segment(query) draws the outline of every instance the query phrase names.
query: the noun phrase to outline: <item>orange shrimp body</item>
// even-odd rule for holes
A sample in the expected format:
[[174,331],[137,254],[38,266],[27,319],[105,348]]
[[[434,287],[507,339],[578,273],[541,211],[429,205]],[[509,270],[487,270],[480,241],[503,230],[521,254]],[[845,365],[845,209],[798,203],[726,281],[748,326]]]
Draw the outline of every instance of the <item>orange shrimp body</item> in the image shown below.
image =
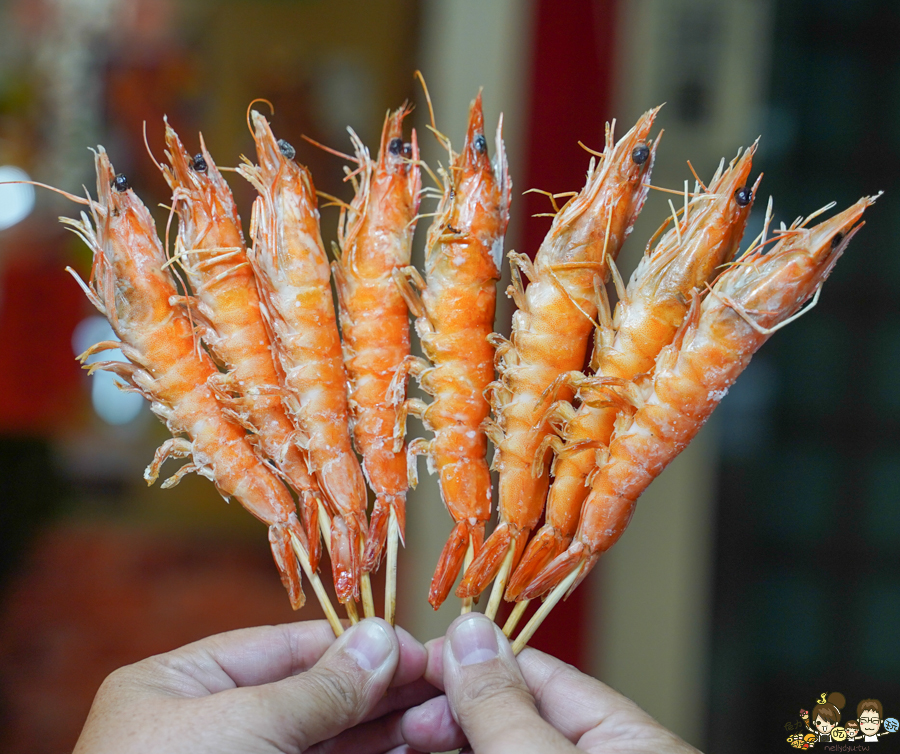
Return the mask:
[[98,343],[80,357],[82,361],[93,353],[119,347],[132,363],[108,362],[90,366],[113,371],[150,400],[152,409],[175,435],[186,434],[189,439],[175,437],[162,444],[144,477],[152,485],[164,460],[169,457],[192,457],[163,487],[171,487],[192,470],[210,479],[225,498],[233,496],[256,517],[268,525],[270,545],[293,607],[298,609],[304,601],[298,564],[291,548],[290,534],[306,543],[289,492],[254,451],[243,429],[224,415],[208,381],[218,371],[209,356],[196,344],[192,322],[172,300],[177,298],[176,286],[165,268],[166,258],[149,212],[132,191],[123,175],[116,176],[102,147],[96,154],[98,201],[89,203],[94,223],[83,213],[80,221],[63,219],[94,251],[90,287],[81,283],[92,303],[106,316],[121,342],[109,341]]
[[356,154],[362,171],[353,203],[343,214],[339,235],[341,258],[332,265],[339,298],[344,360],[350,379],[350,405],[354,419],[354,441],[363,458],[363,471],[376,496],[362,568],[368,572],[377,568],[385,545],[390,509],[395,511],[402,536],[405,515],[407,472],[405,448],[394,449],[394,433],[397,409],[389,390],[392,379],[410,351],[408,308],[392,274],[409,265],[421,184],[418,147],[414,130],[410,143],[403,143],[402,122],[410,110],[404,106],[386,117],[377,163],[373,163],[367,150],[353,133]]
[[581,387],[582,404],[576,413],[569,402],[554,405],[554,417],[566,422],[563,434],[564,445],[552,434],[545,439],[557,452],[552,471],[554,477],[546,507],[546,523],[530,542],[507,588],[506,598],[513,600],[547,564],[568,547],[577,526],[582,504],[589,491],[589,476],[602,464],[619,408],[602,389],[605,380],[630,380],[639,374],[650,371],[660,350],[672,341],[687,312],[693,290],[706,285],[721,265],[731,260],[738,249],[758,185],[746,186],[755,146],[736,158],[725,172],[720,169],[706,192],[693,196],[677,228],[669,229],[651,252],[649,245],[617,307],[612,323],[607,312],[595,334],[594,369],[599,381],[576,374],[573,381]]
[[618,540],[631,519],[638,497],[671,460],[691,441],[755,353],[779,326],[785,325],[820,288],[858,227],[857,223],[874,198],[864,198],[847,210],[810,229],[796,224],[784,232],[778,244],[766,254],[758,247],[721,275],[701,306],[695,302],[673,343],[663,349],[656,361],[652,382],[638,401],[644,400],[632,417],[623,413],[610,442],[609,459],[596,476],[583,508],[574,543],[543,570],[521,595],[529,600],[573,576],[572,589],[587,574],[601,554]]
[[367,496],[362,472],[350,440],[347,383],[330,284],[330,269],[322,243],[315,190],[308,170],[294,161],[294,147],[275,138],[265,118],[254,110],[252,115],[259,166],[243,165],[238,169],[260,192],[254,206],[254,244],[249,256],[258,280],[263,314],[270,329],[274,351],[284,373],[287,393],[285,404],[303,434],[310,465],[334,515],[331,524],[332,562],[335,588],[342,604],[359,598],[360,551],[367,528],[366,516]]
[[163,173],[173,192],[174,203],[180,219],[175,254],[195,295],[183,300],[216,360],[230,371],[212,375],[210,383],[223,405],[251,431],[263,454],[273,460],[300,497],[300,509],[310,545],[310,562],[313,569],[317,567],[321,549],[317,523],[319,492],[317,481],[308,471],[306,455],[295,442],[296,429],[281,402],[281,380],[273,360],[269,335],[261,315],[259,298],[232,192],[208,152],[201,136],[201,153],[192,159],[174,130],[166,124],[167,156],[172,167],[162,166]]
[[[415,324],[424,352],[433,366],[421,361],[409,362],[424,390],[435,398],[430,405],[407,401],[406,408],[420,415],[426,427],[436,435],[431,441],[417,440],[409,444],[409,455],[428,454],[429,469],[438,472],[442,498],[456,524],[441,554],[430,588],[429,602],[436,610],[445,600],[459,572],[467,547],[477,550],[483,542],[485,524],[490,517],[491,481],[486,457],[487,441],[482,426],[490,407],[483,394],[494,375],[494,350],[487,337],[493,332],[497,283],[505,231],[508,223],[511,186],[501,133],[502,119],[498,128],[493,166],[488,152],[480,92],[470,109],[467,132],[462,152],[453,156],[438,211],[428,233],[425,264],[426,279],[420,300],[406,281],[405,293],[417,319]],[[409,461],[414,480],[415,458]]]
[[[599,292],[609,272],[607,259],[615,259],[646,198],[657,143],[646,143],[659,108],[646,112],[634,127],[614,146],[610,127],[603,157],[599,163],[592,158],[585,187],[555,217],[550,230],[537,253],[533,267],[525,255],[509,255],[514,267],[511,293],[518,308],[513,317],[511,342],[500,345],[499,362],[500,381],[493,386],[492,401],[497,424],[490,427],[497,452],[495,467],[500,471],[499,490],[500,523],[469,568],[456,593],[462,597],[478,596],[497,573],[512,544],[514,567],[529,533],[540,518],[548,486],[547,464],[533,471],[535,455],[550,426],[542,418],[546,408],[544,393],[561,373],[582,368],[597,309]],[[518,269],[522,269],[532,282],[524,291]]]

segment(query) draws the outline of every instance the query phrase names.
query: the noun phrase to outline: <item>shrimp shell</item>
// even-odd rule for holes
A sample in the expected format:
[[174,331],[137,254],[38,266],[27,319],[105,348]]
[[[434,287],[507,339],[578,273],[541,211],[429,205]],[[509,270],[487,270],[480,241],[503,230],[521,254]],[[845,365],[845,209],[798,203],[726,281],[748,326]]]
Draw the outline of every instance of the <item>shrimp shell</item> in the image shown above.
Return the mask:
[[[513,317],[511,340],[499,360],[500,381],[493,386],[492,401],[496,422],[492,439],[497,447],[494,466],[500,472],[499,491],[500,523],[470,566],[456,593],[463,598],[478,595],[496,575],[512,546],[514,567],[525,545],[525,539],[540,517],[548,487],[547,463],[534,470],[537,451],[550,426],[542,418],[546,408],[544,393],[561,373],[582,368],[598,308],[599,291],[609,274],[608,260],[615,259],[646,198],[658,139],[649,146],[647,140],[659,107],[645,113],[636,124],[615,146],[610,126],[602,159],[599,163],[592,158],[585,187],[557,214],[532,266],[525,256],[509,254],[513,267],[513,285],[509,291],[518,307]],[[531,279],[527,289],[523,289],[519,269]],[[571,393],[564,389],[564,398],[571,398]]]
[[259,165],[243,164],[238,169],[260,192],[254,203],[254,241],[249,257],[258,281],[263,315],[270,330],[274,352],[285,375],[286,407],[304,434],[305,447],[312,470],[333,512],[331,529],[333,577],[340,603],[359,599],[361,549],[367,529],[366,513],[367,495],[363,475],[350,441],[347,381],[330,284],[330,269],[321,240],[316,195],[309,171],[293,160],[294,148],[276,140],[265,118],[256,111],[251,111]]
[[674,342],[661,351],[646,395],[633,417],[626,417],[614,430],[607,462],[596,477],[584,506],[575,539],[568,549],[547,566],[523,592],[519,599],[535,598],[576,573],[573,590],[602,554],[618,540],[632,517],[637,499],[647,486],[693,438],[759,348],[779,328],[792,320],[806,301],[816,295],[861,224],[857,222],[877,197],[865,197],[843,212],[809,229],[798,223],[782,232],[780,242],[766,254],[760,247],[743,257],[720,276],[701,306],[696,299]]
[[175,256],[195,295],[182,299],[216,360],[230,371],[212,375],[210,382],[220,401],[241,423],[254,431],[250,439],[257,442],[261,453],[273,461],[300,498],[300,509],[310,546],[309,556],[312,569],[317,569],[321,551],[317,520],[320,491],[315,478],[309,473],[306,455],[296,442],[297,430],[282,405],[282,379],[273,360],[270,338],[261,314],[259,297],[232,193],[208,151],[201,135],[201,160],[192,159],[174,130],[166,123],[167,156],[171,166],[161,166],[162,172],[173,192],[174,206],[180,217]]
[[394,509],[402,538],[404,529],[407,482],[406,451],[399,436],[400,448],[394,448],[397,407],[390,390],[392,379],[410,352],[408,308],[392,274],[409,265],[421,189],[418,146],[414,130],[409,144],[403,144],[402,120],[412,111],[406,105],[386,116],[377,163],[372,161],[367,150],[353,131],[351,135],[360,168],[356,194],[349,208],[342,211],[339,233],[340,258],[332,264],[339,299],[344,361],[350,380],[350,406],[354,417],[353,434],[356,447],[362,456],[365,475],[376,496],[363,563],[365,572],[377,569],[386,540],[390,509]]
[[730,261],[738,249],[760,180],[751,188],[746,187],[756,144],[737,156],[726,171],[720,166],[707,191],[695,195],[688,203],[683,218],[660,238],[652,252],[649,245],[617,306],[613,322],[606,312],[596,330],[593,364],[598,379],[564,376],[560,380],[578,385],[583,403],[576,412],[569,404],[555,404],[550,411],[566,421],[562,434],[564,446],[555,435],[548,435],[537,454],[542,458],[546,444],[553,446],[557,453],[552,470],[553,477],[546,508],[546,524],[531,540],[507,589],[506,598],[513,601],[525,586],[555,557],[567,548],[576,529],[581,506],[589,491],[588,478],[603,462],[617,413],[624,407],[613,390],[605,390],[651,370],[660,350],[672,341],[689,308],[692,292],[712,279],[721,265]]
[[292,533],[305,546],[306,539],[287,489],[256,454],[243,429],[224,415],[208,381],[218,371],[207,353],[197,346],[193,326],[181,307],[173,305],[178,293],[166,268],[166,255],[158,239],[152,217],[121,175],[116,177],[103,147],[95,153],[98,201],[90,201],[92,219],[82,212],[81,220],[62,219],[94,252],[89,286],[76,277],[90,300],[106,317],[122,342],[106,341],[96,344],[79,357],[81,362],[94,353],[119,347],[132,364],[116,362],[96,363],[89,368],[112,370],[131,387],[151,401],[151,408],[176,437],[162,444],[144,477],[152,485],[167,457],[192,459],[162,486],[171,487],[193,470],[211,480],[224,498],[233,497],[269,527],[270,547],[295,610],[304,603],[298,564],[290,545]]
[[[406,277],[400,281],[416,319],[415,326],[428,361],[408,360],[408,370],[417,376],[423,389],[435,398],[429,406],[406,402],[405,411],[417,411],[435,438],[410,442],[408,453],[428,455],[429,469],[438,472],[442,499],[456,524],[444,547],[430,587],[429,602],[436,610],[445,600],[459,572],[467,547],[476,552],[483,542],[485,524],[490,517],[491,481],[486,457],[487,439],[482,424],[490,409],[483,392],[493,378],[494,349],[488,339],[493,330],[499,265],[509,216],[511,185],[502,137],[502,116],[497,131],[494,164],[487,154],[481,92],[471,105],[464,147],[458,155],[451,153],[451,165],[444,177],[444,192],[426,242],[426,283],[407,270],[422,291],[421,299]],[[415,473],[415,458],[410,459],[412,477]]]

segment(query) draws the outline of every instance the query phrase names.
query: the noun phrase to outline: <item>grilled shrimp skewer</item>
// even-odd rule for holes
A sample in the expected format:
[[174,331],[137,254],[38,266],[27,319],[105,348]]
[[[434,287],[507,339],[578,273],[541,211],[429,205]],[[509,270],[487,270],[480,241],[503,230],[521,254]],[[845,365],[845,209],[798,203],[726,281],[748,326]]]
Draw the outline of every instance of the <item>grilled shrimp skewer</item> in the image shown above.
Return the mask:
[[[608,261],[616,257],[645,200],[658,140],[650,145],[647,138],[659,108],[647,112],[617,144],[613,145],[612,128],[608,128],[604,155],[599,164],[592,158],[585,187],[557,214],[533,264],[524,255],[510,254],[514,281],[510,291],[518,308],[514,315],[511,340],[498,346],[500,380],[492,386],[492,403],[497,424],[489,425],[497,452],[495,463],[500,472],[499,491],[500,523],[468,569],[456,594],[463,597],[476,597],[500,571],[485,614],[494,618],[508,577],[523,550],[527,536],[540,518],[548,486],[547,463],[534,468],[537,451],[550,426],[543,418],[547,404],[543,394],[561,373],[582,369],[602,287],[609,274]],[[532,281],[523,291],[520,269]],[[571,398],[571,392],[563,389],[563,398]]]
[[359,138],[350,131],[362,174],[356,179],[356,194],[349,208],[342,211],[339,233],[340,257],[332,265],[338,293],[345,365],[350,379],[350,406],[353,416],[353,434],[367,480],[376,495],[362,567],[364,572],[376,570],[388,539],[385,619],[393,624],[396,581],[397,541],[404,533],[407,480],[406,454],[400,436],[395,450],[394,437],[397,409],[389,390],[393,376],[410,352],[408,309],[392,273],[409,265],[421,186],[418,146],[414,130],[409,144],[403,141],[402,123],[411,110],[405,106],[386,116],[377,162],[373,162]]
[[255,279],[249,264],[240,221],[231,191],[208,152],[201,136],[201,152],[192,158],[173,129],[166,123],[167,156],[171,166],[159,166],[173,192],[174,207],[180,218],[175,255],[195,295],[180,300],[190,311],[190,318],[200,329],[203,339],[218,362],[230,371],[211,375],[210,382],[220,401],[232,415],[253,432],[251,439],[257,442],[262,453],[273,461],[300,497],[300,511],[308,539],[311,568],[317,569],[321,550],[317,518],[321,494],[315,478],[309,473],[306,455],[295,441],[296,429],[283,407],[281,381],[272,356],[270,339],[261,315]]
[[[316,194],[309,171],[294,161],[294,148],[285,142],[276,140],[265,118],[255,111],[251,113],[259,165],[243,164],[238,169],[260,192],[254,204],[254,243],[249,255],[260,290],[262,312],[271,333],[273,348],[285,376],[286,406],[303,433],[310,465],[331,509],[331,554],[335,588],[340,602],[345,604],[360,599],[360,558],[367,530],[367,497],[364,479],[350,440],[347,384],[330,285],[330,271],[320,234]],[[364,582],[364,606],[367,615],[373,612],[370,590],[367,595]]]
[[557,453],[553,466],[553,479],[546,507],[546,524],[533,536],[508,586],[505,599],[514,600],[544,567],[567,547],[576,529],[583,500],[588,496],[590,475],[602,464],[619,407],[614,401],[615,396],[603,391],[602,386],[631,380],[640,374],[651,371],[659,350],[672,341],[688,310],[693,289],[701,288],[718,273],[718,268],[732,259],[740,244],[758,184],[747,186],[755,145],[734,160],[726,171],[720,166],[707,191],[697,194],[688,202],[682,218],[644,255],[617,305],[613,322],[601,308],[592,365],[598,379],[586,378],[579,372],[562,375],[557,383],[578,386],[583,403],[576,412],[568,402],[554,404],[550,411],[551,421],[565,422],[562,440],[554,434],[547,435],[537,454],[540,461],[549,445]]
[[[490,515],[491,481],[486,457],[487,441],[482,425],[490,409],[483,392],[493,378],[494,349],[487,337],[492,333],[504,235],[508,224],[511,187],[500,123],[497,130],[496,153],[492,165],[485,137],[481,93],[470,108],[467,132],[462,152],[452,155],[450,167],[444,175],[444,192],[426,242],[425,281],[410,267],[398,278],[413,314],[417,317],[415,325],[429,363],[421,359],[407,359],[406,370],[417,377],[423,389],[435,398],[429,406],[415,399],[402,404],[401,415],[415,413],[435,436],[432,440],[416,439],[408,445],[410,480],[415,485],[415,455],[428,455],[429,468],[438,472],[442,497],[456,525],[444,547],[430,587],[429,602],[436,610],[445,600],[457,576],[467,551],[476,552],[483,542],[485,524]],[[400,372],[397,379],[398,387],[404,372]]]
[[98,201],[89,201],[91,219],[83,212],[80,220],[62,219],[90,246],[94,257],[89,286],[74,274],[93,305],[107,317],[120,342],[104,341],[88,349],[80,358],[118,347],[132,363],[104,362],[92,364],[90,368],[111,370],[151,401],[151,407],[176,437],[162,444],[144,475],[149,484],[157,479],[162,463],[169,457],[192,459],[163,484],[171,487],[192,470],[210,479],[225,498],[234,497],[249,511],[268,526],[271,550],[295,610],[305,602],[295,552],[317,591],[336,634],[342,630],[315,573],[309,567],[306,538],[297,518],[294,504],[286,488],[254,451],[242,427],[225,416],[208,382],[218,371],[206,352],[196,346],[192,322],[172,300],[177,298],[177,289],[165,268],[167,260],[148,210],[130,189],[124,175],[116,176],[102,146],[95,155]]
[[573,543],[540,573],[521,595],[527,600],[554,589],[546,602],[517,638],[513,649],[521,649],[552,606],[583,579],[603,553],[618,540],[632,517],[637,499],[647,486],[693,438],[757,350],[778,329],[799,315],[800,307],[813,296],[814,305],[821,286],[857,230],[864,211],[875,199],[868,196],[834,217],[809,229],[799,222],[782,232],[780,242],[766,254],[759,246],[720,276],[701,305],[694,299],[691,310],[673,342],[657,358],[652,381],[641,394],[632,390],[631,397],[638,405],[634,416],[625,415],[615,428],[609,448],[609,459],[594,479]]

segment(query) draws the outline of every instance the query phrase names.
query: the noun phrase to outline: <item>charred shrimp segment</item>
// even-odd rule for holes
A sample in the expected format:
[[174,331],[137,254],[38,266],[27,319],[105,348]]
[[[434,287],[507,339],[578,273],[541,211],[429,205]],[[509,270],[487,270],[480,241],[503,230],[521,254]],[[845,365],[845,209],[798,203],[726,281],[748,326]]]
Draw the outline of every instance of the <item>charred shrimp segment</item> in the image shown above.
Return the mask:
[[577,527],[581,506],[588,494],[590,477],[603,463],[618,411],[632,409],[616,390],[630,390],[629,382],[639,375],[651,371],[658,353],[673,339],[688,310],[695,289],[702,289],[737,252],[759,183],[747,186],[755,145],[739,154],[726,170],[723,163],[708,186],[688,197],[686,192],[683,211],[679,218],[672,205],[673,216],[656,235],[662,237],[652,250],[650,244],[622,295],[611,320],[604,300],[599,307],[593,361],[596,379],[585,378],[579,373],[561,376],[560,382],[578,388],[582,403],[576,412],[569,403],[555,403],[548,412],[551,424],[563,424],[561,435],[547,434],[537,454],[542,459],[548,446],[556,452],[552,471],[554,478],[547,501],[546,523],[530,542],[507,589],[506,598],[513,600],[549,562],[567,548]]
[[363,469],[375,498],[363,564],[365,572],[377,569],[385,544],[392,510],[400,537],[403,533],[407,484],[406,452],[400,435],[395,442],[398,408],[390,391],[392,379],[410,352],[408,308],[393,275],[409,265],[421,189],[418,146],[414,130],[410,142],[403,142],[403,120],[411,110],[405,106],[386,116],[377,161],[373,161],[357,136],[350,131],[360,169],[354,180],[357,189],[352,203],[342,211],[339,232],[340,256],[333,266],[340,308],[344,361],[349,376],[354,442],[363,459]]
[[98,200],[90,202],[91,218],[83,213],[80,220],[62,219],[92,248],[93,263],[89,285],[81,283],[90,301],[107,317],[121,342],[97,343],[81,357],[119,346],[132,364],[110,363],[91,364],[91,369],[110,369],[149,400],[152,408],[176,437],[165,442],[144,475],[152,485],[165,458],[191,458],[164,486],[172,486],[192,470],[210,479],[225,498],[233,497],[268,526],[271,548],[294,609],[304,604],[298,564],[292,550],[292,536],[305,546],[305,538],[289,493],[252,448],[242,427],[225,416],[208,382],[218,371],[205,351],[197,346],[192,323],[181,307],[173,304],[178,292],[166,268],[167,261],[150,214],[130,188],[124,176],[116,176],[104,150],[100,147],[95,157]]
[[232,194],[200,136],[201,152],[191,158],[175,131],[166,123],[167,157],[170,165],[160,167],[173,193],[174,208],[180,218],[174,257],[186,276],[194,295],[180,299],[216,360],[228,372],[212,374],[210,384],[227,413],[253,433],[250,437],[262,454],[272,460],[299,496],[303,521],[309,542],[311,567],[316,570],[320,555],[320,539],[317,520],[320,494],[317,482],[308,470],[306,455],[296,442],[297,431],[282,404],[282,380],[273,361],[270,338],[261,315],[255,279],[247,257],[247,250]]
[[337,595],[342,604],[359,598],[360,555],[367,529],[366,512],[367,498],[363,475],[350,441],[347,384],[330,285],[330,270],[320,235],[316,193],[308,170],[294,161],[294,149],[286,142],[275,138],[265,118],[255,111],[251,112],[259,165],[244,164],[238,169],[258,190],[252,222],[254,236],[249,258],[256,276],[261,300],[261,310],[271,335],[273,350],[284,375],[286,407],[301,431],[311,468],[333,514],[330,537],[333,573]]
[[[516,565],[528,535],[540,518],[548,486],[547,463],[533,464],[549,426],[544,416],[548,403],[545,392],[562,373],[582,368],[602,289],[609,274],[609,263],[616,257],[645,200],[658,141],[649,141],[649,134],[659,108],[647,112],[618,143],[613,143],[612,129],[608,127],[604,153],[600,162],[592,158],[585,187],[557,213],[532,265],[525,255],[510,255],[514,280],[510,292],[518,308],[513,317],[512,336],[498,363],[500,378],[491,391],[495,423],[489,425],[497,450],[495,465],[500,474],[499,491],[500,523],[467,571],[456,594],[466,597],[478,595],[498,573],[502,564],[506,573]],[[562,388],[558,397],[572,399],[571,389]],[[498,580],[498,598],[490,600],[494,611],[503,586]],[[522,271],[531,282],[525,290],[521,278]]]
[[500,123],[497,130],[496,152],[492,163],[485,138],[481,93],[471,107],[465,143],[459,155],[453,153],[449,169],[443,176],[444,192],[427,238],[424,282],[411,269],[400,282],[416,319],[415,327],[431,367],[410,360],[407,368],[418,377],[424,390],[435,398],[429,406],[408,402],[403,409],[420,413],[426,427],[435,434],[431,441],[417,440],[409,445],[409,455],[428,455],[430,469],[437,470],[442,497],[456,525],[443,550],[431,584],[429,602],[436,609],[445,600],[457,576],[467,551],[475,552],[483,540],[484,527],[490,515],[491,481],[486,457],[487,441],[482,425],[490,409],[483,393],[493,378],[494,349],[488,339],[493,330],[496,290],[504,236],[508,222],[511,187]]
[[544,569],[521,594],[528,600],[556,587],[556,600],[582,580],[602,553],[618,540],[631,518],[637,498],[673,458],[688,444],[762,344],[777,330],[799,315],[802,305],[811,299],[814,305],[822,285],[858,228],[864,211],[875,199],[868,196],[834,217],[809,229],[799,222],[781,232],[778,244],[765,254],[760,247],[740,259],[719,277],[701,305],[695,302],[672,344],[663,349],[656,361],[653,377],[633,416],[616,427],[609,447],[609,459],[594,479],[573,544]]

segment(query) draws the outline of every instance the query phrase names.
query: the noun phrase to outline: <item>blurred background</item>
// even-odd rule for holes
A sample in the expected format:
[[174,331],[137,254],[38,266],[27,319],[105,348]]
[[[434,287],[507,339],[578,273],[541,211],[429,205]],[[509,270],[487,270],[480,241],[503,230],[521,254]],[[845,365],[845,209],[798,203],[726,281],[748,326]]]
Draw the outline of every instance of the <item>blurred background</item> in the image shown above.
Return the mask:
[[[421,68],[430,87],[439,128],[460,144],[469,102],[482,85],[489,123],[502,111],[515,191],[507,248],[534,254],[548,226],[546,199],[524,189],[579,190],[589,158],[576,142],[602,149],[604,122],[616,117],[620,134],[648,107],[667,102],[657,122],[665,131],[652,181],[681,189],[691,161],[702,178],[762,134],[755,169],[766,173],[747,237],[757,235],[768,194],[775,195],[776,222],[793,220],[835,200],[843,208],[865,194],[886,191],[826,286],[817,310],[777,334],[760,352],[702,433],[643,497],[628,532],[574,596],[556,611],[533,642],[629,695],[663,723],[703,750],[752,752],[787,746],[785,728],[824,691],[882,700],[886,716],[900,716],[900,504],[900,390],[900,253],[890,231],[900,220],[898,175],[900,128],[900,6],[885,0],[342,0],[1,0],[0,5],[0,181],[30,178],[79,194],[94,183],[88,146],[100,144],[164,225],[167,187],[144,149],[161,154],[164,114],[194,151],[200,129],[219,165],[234,165],[254,148],[245,124],[246,105],[257,96],[274,103],[274,131],[295,145],[322,190],[350,199],[338,159],[301,141],[301,134],[346,151],[348,124],[374,147],[385,111],[411,99],[426,160],[441,157],[425,128],[427,108],[412,73]],[[144,486],[141,472],[167,433],[139,398],[118,392],[103,373],[87,379],[73,356],[108,333],[64,267],[89,274],[90,253],[55,221],[79,209],[50,191],[17,186],[0,188],[0,751],[32,754],[71,750],[98,684],[113,668],[221,630],[294,619],[270,558],[263,528],[235,504],[225,505],[208,481],[191,476],[169,492]],[[458,608],[453,599],[435,614],[426,603],[428,581],[450,524],[433,480],[424,475],[410,502],[407,544],[400,566],[399,620],[422,640],[440,635]],[[627,277],[668,209],[665,195],[653,193],[619,262]],[[253,192],[236,177],[232,183],[246,222]],[[336,210],[322,210],[325,244],[335,237]],[[502,296],[496,329],[509,330],[510,307]],[[310,604],[300,618],[318,617]]]

